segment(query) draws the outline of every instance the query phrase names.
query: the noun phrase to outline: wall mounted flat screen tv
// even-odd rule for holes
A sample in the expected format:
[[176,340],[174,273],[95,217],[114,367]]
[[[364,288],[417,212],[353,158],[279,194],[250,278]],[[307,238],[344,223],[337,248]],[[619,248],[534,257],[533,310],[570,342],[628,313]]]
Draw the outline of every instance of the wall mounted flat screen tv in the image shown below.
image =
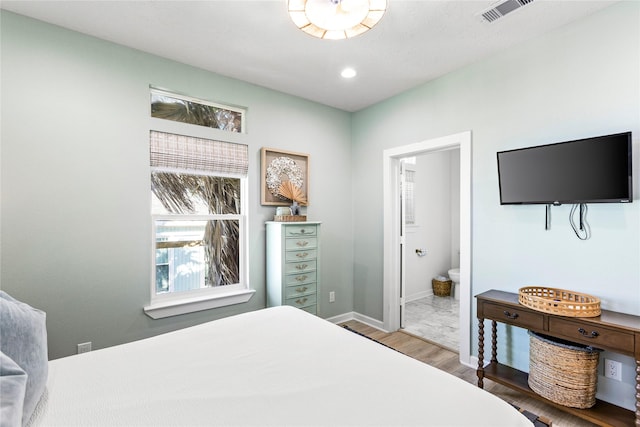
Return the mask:
[[500,204],[548,204],[627,203],[632,201],[632,153],[631,132],[616,134],[499,152],[497,154],[500,195]]

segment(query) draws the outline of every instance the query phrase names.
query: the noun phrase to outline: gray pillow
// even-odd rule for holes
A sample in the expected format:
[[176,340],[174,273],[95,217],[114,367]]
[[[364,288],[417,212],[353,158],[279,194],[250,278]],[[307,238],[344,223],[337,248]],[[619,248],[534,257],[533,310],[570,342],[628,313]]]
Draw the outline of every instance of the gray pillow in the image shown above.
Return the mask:
[[45,389],[48,372],[47,334],[46,327],[46,314],[42,311],[16,300],[4,292],[0,291],[0,344],[0,351],[14,361],[27,375],[26,387],[23,406],[22,426],[28,422]]
[[13,360],[0,351],[0,427],[14,427],[22,424],[23,408],[27,379],[27,375]]

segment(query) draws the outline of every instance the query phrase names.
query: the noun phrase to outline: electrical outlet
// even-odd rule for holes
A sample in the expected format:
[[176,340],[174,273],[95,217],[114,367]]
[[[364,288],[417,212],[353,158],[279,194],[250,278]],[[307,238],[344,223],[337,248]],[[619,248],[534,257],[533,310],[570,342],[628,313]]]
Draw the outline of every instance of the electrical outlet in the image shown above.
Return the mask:
[[92,348],[92,343],[90,342],[85,342],[87,343],[83,343],[77,344],[77,353],[79,354],[83,353],[90,352]]
[[623,380],[622,379],[621,371],[622,367],[620,362],[608,359],[605,359],[604,368],[604,377],[609,378],[619,381]]
[[336,292],[332,291],[330,292],[329,293],[329,302],[331,303],[335,302],[335,293]]

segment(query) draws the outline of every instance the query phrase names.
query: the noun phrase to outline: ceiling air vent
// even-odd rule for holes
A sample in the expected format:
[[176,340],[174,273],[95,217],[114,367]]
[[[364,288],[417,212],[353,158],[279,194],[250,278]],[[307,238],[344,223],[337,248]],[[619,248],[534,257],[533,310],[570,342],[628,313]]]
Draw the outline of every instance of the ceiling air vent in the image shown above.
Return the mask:
[[501,1],[485,11],[480,14],[485,20],[489,22],[493,22],[502,17],[521,7],[533,2],[535,0],[508,0],[504,1]]

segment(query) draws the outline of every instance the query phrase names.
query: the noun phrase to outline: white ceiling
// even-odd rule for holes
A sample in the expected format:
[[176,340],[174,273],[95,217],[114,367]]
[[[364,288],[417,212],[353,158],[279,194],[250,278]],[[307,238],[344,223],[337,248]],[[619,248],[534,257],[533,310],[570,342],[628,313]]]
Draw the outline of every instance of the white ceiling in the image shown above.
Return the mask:
[[[348,111],[356,111],[509,47],[551,31],[615,3],[611,0],[537,0],[491,23],[485,22],[477,15],[498,2],[491,0],[389,0],[389,9],[379,24],[367,33],[352,39],[337,41],[315,39],[297,29],[287,15],[286,0],[142,1],[3,1],[0,6],[4,9],[167,58]],[[339,76],[345,66],[356,68],[357,78],[346,80]]]

